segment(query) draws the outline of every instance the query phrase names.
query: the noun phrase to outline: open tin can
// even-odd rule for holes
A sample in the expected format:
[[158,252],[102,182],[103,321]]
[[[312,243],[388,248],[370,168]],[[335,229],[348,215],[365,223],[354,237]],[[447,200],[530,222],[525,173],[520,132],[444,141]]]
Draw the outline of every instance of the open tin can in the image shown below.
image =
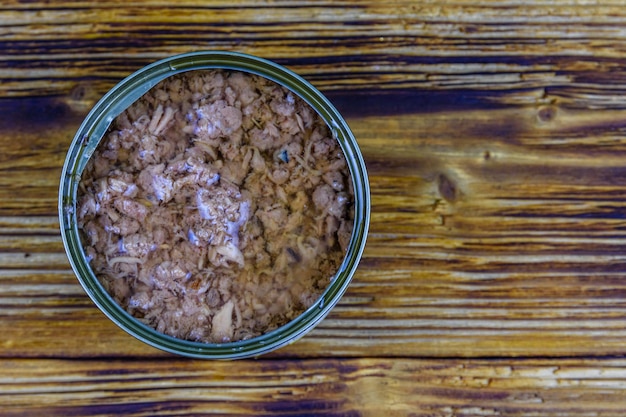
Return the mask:
[[[72,142],[64,164],[61,178],[58,203],[61,233],[67,256],[80,283],[90,298],[106,316],[129,334],[150,345],[168,352],[191,357],[213,359],[233,359],[257,356],[274,350],[293,342],[314,328],[334,307],[346,290],[357,268],[365,246],[369,224],[370,208],[370,193],[365,163],[356,141],[345,120],[328,100],[312,85],[291,71],[273,62],[246,54],[214,51],[205,51],[172,56],[147,66],[124,79],[112,89],[95,105],[78,130]],[[92,269],[82,241],[77,219],[77,200],[79,185],[88,162],[115,119],[119,115],[160,82],[171,76],[191,71],[219,69],[253,74],[270,80],[289,90],[310,105],[324,121],[341,147],[349,170],[353,192],[353,227],[345,255],[335,275],[315,303],[289,322],[269,332],[244,340],[221,343],[204,343],[173,337],[158,331],[134,317],[118,304],[103,286]]]

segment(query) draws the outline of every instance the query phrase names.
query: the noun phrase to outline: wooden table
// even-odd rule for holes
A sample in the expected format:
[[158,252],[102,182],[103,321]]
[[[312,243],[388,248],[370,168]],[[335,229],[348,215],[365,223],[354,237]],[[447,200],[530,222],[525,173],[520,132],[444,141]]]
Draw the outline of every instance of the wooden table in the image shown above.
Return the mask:
[[[559,1],[553,2],[442,0],[314,2],[204,1],[7,1],[0,8],[0,414],[5,416],[154,415],[379,416],[623,416],[626,412],[626,181],[626,11],[623,1]],[[89,300],[70,269],[61,242],[57,217],[57,190],[62,163],[74,133],[93,104],[119,80],[148,63],[173,54],[203,49],[234,50],[268,58],[295,70],[323,91],[346,117],[359,142],[369,170],[372,193],[371,231],[363,260],[346,295],[326,320],[299,342],[258,359],[227,362],[193,360],[169,355],[139,342],[112,324]]]

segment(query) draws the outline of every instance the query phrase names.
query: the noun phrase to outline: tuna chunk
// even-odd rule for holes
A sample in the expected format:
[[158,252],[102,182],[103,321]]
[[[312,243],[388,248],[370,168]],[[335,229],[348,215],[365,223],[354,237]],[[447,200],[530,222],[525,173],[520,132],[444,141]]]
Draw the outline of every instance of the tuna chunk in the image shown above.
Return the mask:
[[230,342],[233,336],[233,318],[232,318],[234,307],[233,302],[229,300],[228,302],[224,304],[214,317],[212,324],[213,325],[211,335],[214,340],[220,342]]

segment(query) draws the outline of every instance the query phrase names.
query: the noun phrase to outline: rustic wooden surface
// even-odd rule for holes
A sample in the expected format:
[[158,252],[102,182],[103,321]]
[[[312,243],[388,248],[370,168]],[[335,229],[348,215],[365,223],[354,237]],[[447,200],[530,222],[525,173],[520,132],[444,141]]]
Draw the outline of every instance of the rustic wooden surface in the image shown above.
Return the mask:
[[[626,7],[623,1],[509,1],[442,0],[313,2],[205,1],[4,1],[0,7],[0,412],[5,416],[153,415],[414,416],[624,416],[626,404],[626,298]],[[272,59],[302,74],[326,94],[345,115],[360,144],[369,169],[372,192],[371,232],[363,260],[345,297],[326,320],[300,342],[258,359],[225,363],[183,359],[152,349],[122,332],[94,307],[72,274],[63,251],[56,214],[58,180],[66,150],[81,121],[97,99],[123,77],[146,64],[169,55],[200,49],[236,50]]]

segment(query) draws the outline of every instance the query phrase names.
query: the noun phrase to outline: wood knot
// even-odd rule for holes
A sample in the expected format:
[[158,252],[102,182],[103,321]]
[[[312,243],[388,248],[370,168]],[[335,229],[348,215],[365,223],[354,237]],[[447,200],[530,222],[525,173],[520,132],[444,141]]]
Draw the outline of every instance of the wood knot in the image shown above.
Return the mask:
[[546,123],[550,122],[554,120],[557,114],[557,109],[553,106],[542,106],[538,109],[537,114],[537,119],[542,123]]
[[73,88],[65,98],[64,102],[71,111],[81,115],[88,112],[95,104],[99,98],[97,93],[95,90],[84,84],[78,84]]
[[87,90],[85,86],[83,85],[76,85],[70,92],[70,98],[73,100],[79,101],[84,99],[87,94]]
[[445,174],[440,174],[438,177],[438,190],[441,196],[446,200],[450,202],[454,202],[457,198],[458,192],[457,188],[453,181],[448,178]]

